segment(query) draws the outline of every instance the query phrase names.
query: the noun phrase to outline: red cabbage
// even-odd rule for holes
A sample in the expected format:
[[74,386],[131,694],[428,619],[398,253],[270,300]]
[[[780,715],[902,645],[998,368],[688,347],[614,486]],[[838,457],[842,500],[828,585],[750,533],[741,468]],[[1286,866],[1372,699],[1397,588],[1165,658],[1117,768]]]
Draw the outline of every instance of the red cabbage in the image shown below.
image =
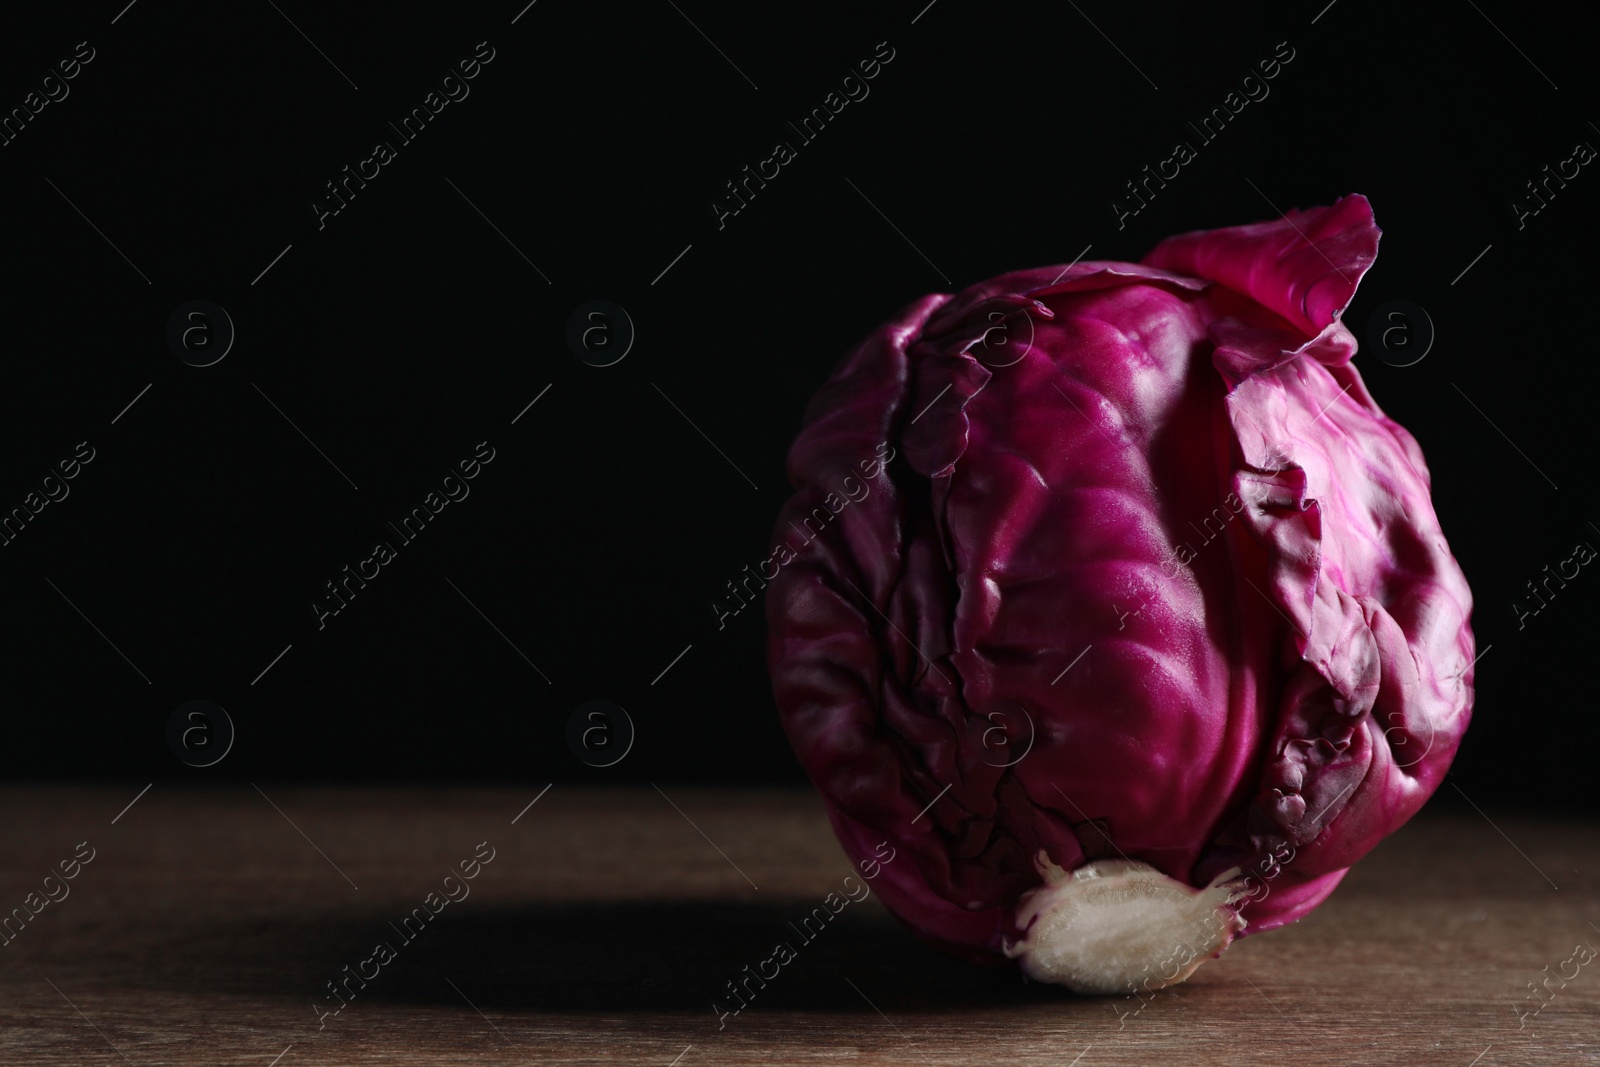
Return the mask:
[[782,511],[766,566],[770,667],[783,726],[852,861],[865,861],[885,839],[903,854],[878,883],[885,906],[931,944],[978,962],[1016,960],[1029,976],[1093,993],[1178,982],[1241,933],[1268,930],[1304,916],[1331,893],[1349,866],[1411,817],[1440,783],[1468,723],[1472,701],[1471,594],[1432,510],[1429,472],[1413,436],[1379,410],[1350,361],[1358,346],[1340,318],[1376,254],[1379,233],[1366,198],[1355,195],[1280,220],[1167,238],[1139,263],[1084,262],[1005,274],[962,291],[921,297],[848,353],[811,403],[787,462],[796,493]]

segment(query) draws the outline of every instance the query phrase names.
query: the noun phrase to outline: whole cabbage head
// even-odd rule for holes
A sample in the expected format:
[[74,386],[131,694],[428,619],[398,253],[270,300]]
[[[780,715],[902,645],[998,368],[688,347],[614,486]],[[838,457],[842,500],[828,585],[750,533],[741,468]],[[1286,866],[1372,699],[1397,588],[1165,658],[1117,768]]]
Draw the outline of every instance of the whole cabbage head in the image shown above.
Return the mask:
[[[1378,408],[1350,361],[1358,346],[1339,318],[1376,254],[1379,233],[1366,198],[1358,195],[1270,222],[1171,237],[1138,263],[1085,262],[1006,274],[958,293],[920,298],[848,353],[811,403],[787,464],[797,491],[780,515],[768,577],[769,660],[783,726],[852,860],[873,866],[882,902],[925,940],[977,962],[1015,960],[1029,977],[1099,994],[1180,982],[1242,932],[1268,930],[1304,916],[1331,893],[1349,866],[1413,815],[1441,781],[1468,723],[1473,696],[1471,594],[1430,505],[1428,468],[1413,437]],[[886,841],[896,859],[877,868]]]

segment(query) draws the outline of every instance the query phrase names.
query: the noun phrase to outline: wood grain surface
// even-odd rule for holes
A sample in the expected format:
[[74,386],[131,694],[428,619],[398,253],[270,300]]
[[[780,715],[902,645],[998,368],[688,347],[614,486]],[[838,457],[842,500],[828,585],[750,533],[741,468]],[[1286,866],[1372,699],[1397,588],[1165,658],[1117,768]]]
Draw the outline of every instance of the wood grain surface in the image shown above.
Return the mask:
[[[632,1064],[1031,1064],[1088,1067],[1159,1064],[1600,1064],[1600,963],[1572,964],[1577,945],[1600,946],[1600,825],[1496,814],[1426,812],[1360,863],[1326,905],[1297,925],[1241,941],[1186,983],[1150,998],[1081,998],[950,960],[916,942],[872,898],[850,905],[723,1028],[711,1008],[747,964],[754,966],[851,871],[814,795],[802,791],[552,787],[521,790],[308,788],[262,782],[258,787],[194,789],[159,783],[127,807],[141,788],[8,787],[0,792],[5,837],[0,912],[30,914],[0,950],[0,1065]],[[327,983],[377,970],[336,1015]],[[398,925],[434,893],[454,895],[427,924]],[[459,880],[459,863],[493,852],[470,882]],[[89,850],[70,882],[44,877]],[[391,959],[375,962],[377,943],[391,945]],[[1534,1002],[1529,983],[1551,990]]]

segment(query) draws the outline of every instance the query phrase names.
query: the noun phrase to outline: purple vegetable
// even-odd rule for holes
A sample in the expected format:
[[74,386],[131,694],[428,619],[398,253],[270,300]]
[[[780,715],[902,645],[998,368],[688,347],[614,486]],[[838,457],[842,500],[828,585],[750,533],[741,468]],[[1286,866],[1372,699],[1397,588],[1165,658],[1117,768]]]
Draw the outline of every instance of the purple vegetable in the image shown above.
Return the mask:
[[1276,221],[1170,237],[1138,264],[1092,261],[1007,274],[952,295],[924,296],[850,352],[812,402],[788,460],[796,492],[779,517],[768,577],[769,658],[784,728],[852,860],[866,863],[885,839],[900,855],[876,884],[887,907],[926,940],[977,962],[1015,959],[1029,976],[1092,993],[1179,982],[1243,931],[1268,930],[1304,916],[1332,892],[1348,867],[1412,816],[1440,783],[1467,725],[1473,698],[1471,594],[1431,508],[1428,471],[1414,438],[1379,410],[1350,361],[1357,344],[1339,318],[1375,257],[1379,234],[1366,198],[1356,195]]

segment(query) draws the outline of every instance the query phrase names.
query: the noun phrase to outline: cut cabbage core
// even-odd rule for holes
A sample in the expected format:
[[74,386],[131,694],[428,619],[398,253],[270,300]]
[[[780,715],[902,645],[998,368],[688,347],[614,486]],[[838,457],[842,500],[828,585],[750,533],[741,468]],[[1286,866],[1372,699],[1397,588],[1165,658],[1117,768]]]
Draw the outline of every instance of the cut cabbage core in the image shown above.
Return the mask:
[[1066,873],[1041,852],[1038,865],[1046,883],[1024,894],[1018,905],[1016,926],[1025,932],[1023,940],[1003,946],[1007,956],[1018,960],[1025,974],[1034,980],[1061,984],[1085,994],[1125,994],[1177,984],[1191,975],[1205,959],[1219,955],[1246,924],[1230,905],[1243,897],[1237,870],[1227,872],[1205,889],[1193,889],[1138,861],[1098,861]]

